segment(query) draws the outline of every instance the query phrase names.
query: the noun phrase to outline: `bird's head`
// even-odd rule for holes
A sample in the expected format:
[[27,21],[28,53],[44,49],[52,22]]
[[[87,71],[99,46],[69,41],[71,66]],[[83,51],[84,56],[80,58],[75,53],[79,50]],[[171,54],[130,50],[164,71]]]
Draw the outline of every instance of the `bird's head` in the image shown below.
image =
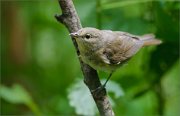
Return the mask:
[[74,33],[71,33],[70,36],[74,38],[75,38],[78,43],[79,46],[79,44],[84,46],[87,47],[97,47],[95,46],[100,45],[102,38],[101,40],[102,35],[101,37],[101,31],[95,28],[88,27],[84,28],[83,28],[78,31]]

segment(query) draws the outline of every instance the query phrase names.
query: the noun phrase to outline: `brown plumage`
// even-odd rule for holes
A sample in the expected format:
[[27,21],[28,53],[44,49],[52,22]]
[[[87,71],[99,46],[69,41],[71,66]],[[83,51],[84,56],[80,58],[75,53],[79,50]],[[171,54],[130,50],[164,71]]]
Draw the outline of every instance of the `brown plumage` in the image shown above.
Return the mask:
[[95,69],[100,70],[109,71],[111,72],[115,70],[119,67],[126,62],[142,48],[142,47],[152,45],[157,45],[161,43],[161,41],[156,39],[154,35],[152,34],[147,34],[142,36],[138,36],[134,35],[124,32],[117,31],[103,30],[99,30],[94,28],[86,27],[87,28],[83,28],[77,32],[71,34],[76,40],[77,41],[80,52],[81,57],[84,62],[88,64]]

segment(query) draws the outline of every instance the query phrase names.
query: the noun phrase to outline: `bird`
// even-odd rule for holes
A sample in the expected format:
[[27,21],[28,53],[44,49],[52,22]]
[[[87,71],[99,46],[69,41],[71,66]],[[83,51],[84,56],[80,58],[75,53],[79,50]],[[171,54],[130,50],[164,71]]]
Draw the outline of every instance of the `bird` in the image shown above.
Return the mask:
[[157,39],[156,39],[154,34],[147,34],[140,36],[131,34],[127,32],[117,31],[105,30],[101,30],[91,27],[84,27],[86,28],[82,28],[76,32],[70,33],[70,36],[76,40],[80,54],[79,58],[80,57],[84,63],[88,64],[89,65],[94,69],[96,70],[100,70],[106,72],[110,72],[110,74],[107,79],[106,81],[101,88],[105,87],[113,72],[127,62],[142,48],[146,46],[157,45],[161,44],[162,42],[161,40]]

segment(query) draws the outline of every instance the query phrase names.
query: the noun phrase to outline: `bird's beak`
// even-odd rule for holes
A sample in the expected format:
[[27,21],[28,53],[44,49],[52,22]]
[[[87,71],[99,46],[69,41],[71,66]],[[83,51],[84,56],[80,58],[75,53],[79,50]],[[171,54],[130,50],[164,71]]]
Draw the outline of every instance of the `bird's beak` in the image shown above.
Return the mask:
[[79,36],[79,34],[75,32],[76,33],[70,33],[69,35],[74,38],[78,38]]

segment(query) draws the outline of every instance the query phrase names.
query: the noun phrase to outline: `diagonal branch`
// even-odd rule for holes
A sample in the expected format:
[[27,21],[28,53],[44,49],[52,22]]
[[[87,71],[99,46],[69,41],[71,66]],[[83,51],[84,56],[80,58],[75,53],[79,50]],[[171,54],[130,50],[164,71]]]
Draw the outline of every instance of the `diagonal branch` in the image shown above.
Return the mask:
[[[68,30],[70,33],[75,32],[82,28],[80,21],[74,6],[72,0],[59,0],[59,4],[62,11],[62,15],[55,15],[55,17],[57,20],[58,21],[65,25]],[[95,92],[91,92],[92,95],[100,113],[100,115],[105,116],[113,116],[114,114],[114,113],[111,106],[107,96],[106,90],[104,88],[102,91],[97,93]],[[101,84],[98,76],[96,70],[95,70],[88,65],[82,62],[83,61],[79,58],[80,63],[82,72],[83,72],[84,77],[84,81],[85,83],[88,87],[90,91],[94,90],[99,87],[101,86]],[[74,38],[72,38],[72,40],[76,50],[78,57],[80,54],[80,53],[78,49],[78,46]]]

